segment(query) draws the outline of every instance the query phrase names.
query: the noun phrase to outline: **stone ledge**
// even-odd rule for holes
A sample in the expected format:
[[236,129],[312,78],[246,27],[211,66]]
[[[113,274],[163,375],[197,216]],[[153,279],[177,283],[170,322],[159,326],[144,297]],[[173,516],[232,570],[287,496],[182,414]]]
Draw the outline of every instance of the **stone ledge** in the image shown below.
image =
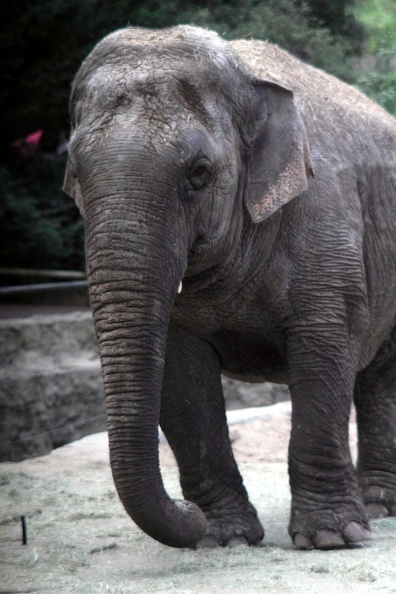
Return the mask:
[[55,448],[97,431],[106,430],[106,414],[99,360],[96,365],[69,369],[37,370],[32,374],[16,375],[8,374],[1,377],[0,400],[0,408],[2,412],[0,423],[0,460],[20,460],[45,454]]

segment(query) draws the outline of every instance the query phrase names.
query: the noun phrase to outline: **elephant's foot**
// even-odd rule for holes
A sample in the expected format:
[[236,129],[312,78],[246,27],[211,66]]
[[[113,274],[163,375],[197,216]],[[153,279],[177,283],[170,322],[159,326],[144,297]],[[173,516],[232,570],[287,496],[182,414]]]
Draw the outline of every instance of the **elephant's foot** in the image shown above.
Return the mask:
[[299,549],[307,549],[311,548],[328,549],[355,544],[370,540],[372,537],[366,515],[357,508],[346,505],[344,507],[337,503],[337,506],[330,506],[326,509],[311,511],[301,510],[294,504],[291,519],[289,526],[289,533],[295,546]]
[[260,546],[262,540],[264,536],[264,531],[255,511],[252,507],[252,511],[248,511],[240,514],[235,514],[221,515],[209,512],[206,513],[208,524],[206,534],[198,543],[196,548],[202,548],[233,547],[241,545],[256,546]]
[[396,486],[394,489],[372,485],[362,489],[362,494],[366,509],[366,511],[370,519],[377,519],[392,516],[396,516]]

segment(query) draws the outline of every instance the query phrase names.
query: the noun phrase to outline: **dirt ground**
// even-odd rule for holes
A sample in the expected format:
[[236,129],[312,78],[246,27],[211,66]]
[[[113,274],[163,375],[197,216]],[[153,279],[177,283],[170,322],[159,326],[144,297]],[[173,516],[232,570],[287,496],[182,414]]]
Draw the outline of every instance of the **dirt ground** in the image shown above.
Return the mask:
[[[396,593],[396,518],[386,518],[373,523],[374,540],[368,545],[328,551],[296,551],[291,544],[287,531],[290,500],[286,463],[290,416],[289,404],[282,403],[267,408],[261,417],[241,423],[237,413],[232,410],[230,431],[235,453],[251,499],[256,506],[266,531],[263,548],[238,547],[227,549],[193,551],[168,548],[150,539],[135,526],[126,514],[117,497],[110,473],[106,433],[96,434],[53,451],[50,455],[17,463],[0,463],[0,594],[36,592],[42,594],[114,593],[197,594],[215,593],[242,594],[251,592],[332,594],[371,593]],[[173,497],[180,497],[177,468],[167,444],[160,443],[161,463],[166,488]],[[28,544],[23,547],[21,539],[21,515],[27,518]],[[356,442],[356,426],[351,421],[351,448]]]

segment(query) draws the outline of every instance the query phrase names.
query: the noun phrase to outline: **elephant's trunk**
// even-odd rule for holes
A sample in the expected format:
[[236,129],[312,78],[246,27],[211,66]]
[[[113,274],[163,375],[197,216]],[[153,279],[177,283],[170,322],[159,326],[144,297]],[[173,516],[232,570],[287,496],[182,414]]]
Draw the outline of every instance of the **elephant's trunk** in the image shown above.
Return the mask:
[[136,524],[153,538],[167,545],[178,547],[192,547],[203,537],[206,524],[205,516],[198,507],[191,503],[171,500],[165,491],[159,469],[158,436],[161,391],[166,348],[167,333],[171,309],[187,262],[187,246],[180,248],[180,238],[175,237],[174,215],[163,200],[149,199],[140,186],[139,197],[114,195],[94,198],[95,205],[86,216],[86,243],[88,272],[91,300],[102,365],[107,406],[111,464],[115,484],[122,503]]

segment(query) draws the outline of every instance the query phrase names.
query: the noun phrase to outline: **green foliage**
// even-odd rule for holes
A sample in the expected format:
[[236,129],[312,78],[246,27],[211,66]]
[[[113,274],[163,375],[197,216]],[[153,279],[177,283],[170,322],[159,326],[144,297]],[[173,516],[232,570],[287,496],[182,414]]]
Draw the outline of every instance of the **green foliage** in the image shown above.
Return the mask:
[[384,72],[380,70],[374,70],[373,72],[365,74],[359,77],[357,81],[357,85],[362,91],[379,104],[396,117],[396,71]]
[[367,45],[369,52],[369,66],[363,67],[363,71],[357,81],[359,88],[391,113],[396,116],[396,6],[393,0],[362,0],[358,3],[356,15],[365,26],[367,31]]
[[0,214],[1,228],[0,261],[4,267],[84,269],[84,249],[82,233],[83,224],[76,207],[72,201],[64,195],[61,188],[65,160],[49,161],[34,157],[22,161],[16,171],[0,167]]
[[[394,30],[396,25],[396,8],[394,0],[357,0],[355,12],[357,18],[364,26],[370,35],[369,42],[369,48],[374,54],[377,50],[377,45],[383,32]],[[392,43],[396,43],[395,39]]]

